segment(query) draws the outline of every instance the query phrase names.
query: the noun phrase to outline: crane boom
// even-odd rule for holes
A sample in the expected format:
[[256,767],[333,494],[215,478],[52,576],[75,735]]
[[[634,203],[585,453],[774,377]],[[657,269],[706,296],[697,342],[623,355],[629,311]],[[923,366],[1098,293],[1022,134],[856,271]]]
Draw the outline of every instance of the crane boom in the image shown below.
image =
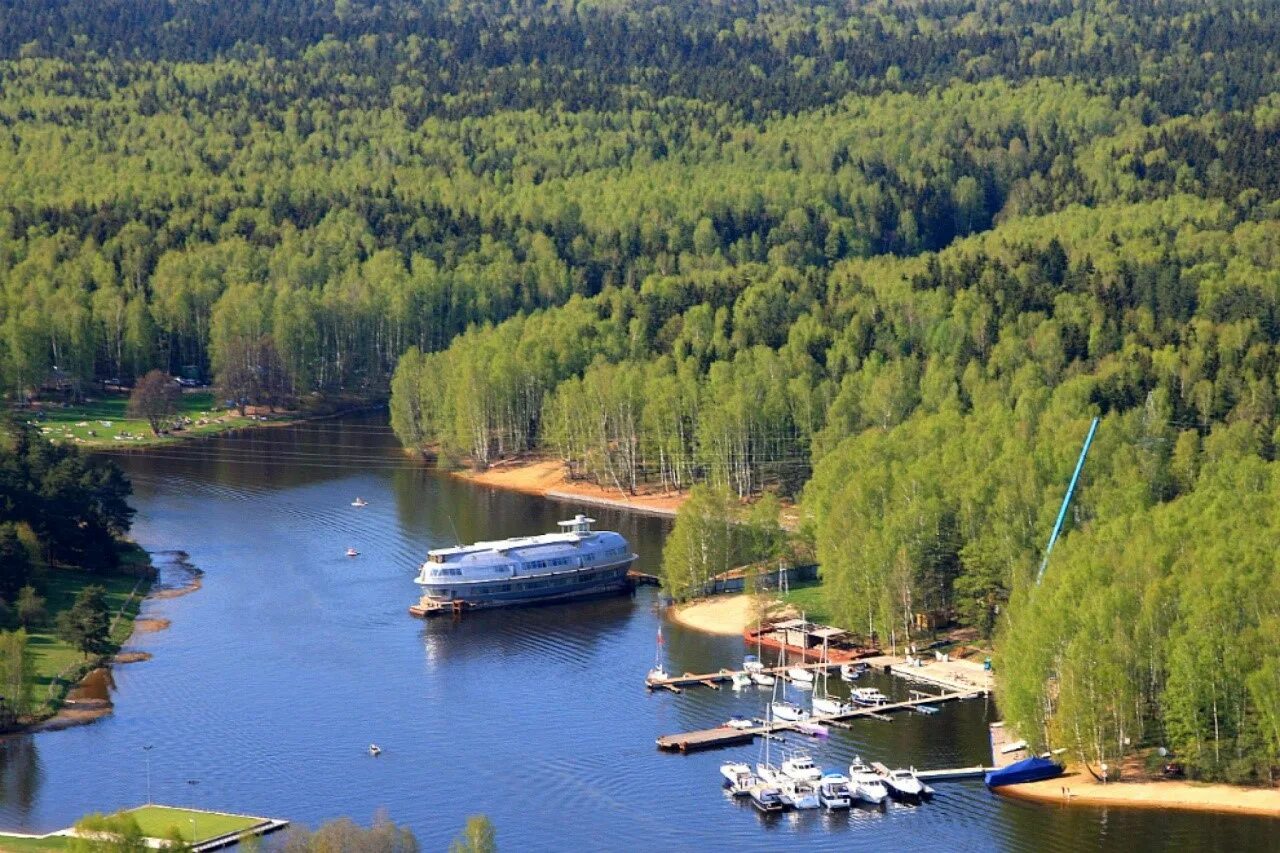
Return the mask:
[[1100,420],[1098,417],[1094,417],[1086,437],[1078,460],[1047,545],[1045,553],[1036,578],[1037,586],[1042,580],[1050,555],[1058,537],[1085,461]]

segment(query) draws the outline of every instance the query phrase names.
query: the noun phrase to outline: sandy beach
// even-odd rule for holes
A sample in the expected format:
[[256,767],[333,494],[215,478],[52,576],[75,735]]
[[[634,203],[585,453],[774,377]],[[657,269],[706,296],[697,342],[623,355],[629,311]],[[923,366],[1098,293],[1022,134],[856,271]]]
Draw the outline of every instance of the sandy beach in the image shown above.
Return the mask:
[[576,501],[665,516],[673,516],[687,497],[685,493],[664,493],[657,491],[631,495],[621,490],[606,488],[582,481],[571,481],[564,475],[564,465],[558,460],[537,459],[495,464],[483,472],[460,471],[453,475],[475,483],[539,495],[558,500]]
[[700,600],[671,608],[670,615],[675,622],[689,628],[716,635],[740,635],[750,625],[754,625],[758,616],[754,595],[729,595]]
[[1177,780],[1146,781],[1101,783],[1085,772],[1069,772],[1066,776],[1038,782],[996,788],[1001,795],[1045,803],[1055,803],[1063,805],[1116,806],[1191,810],[1256,815],[1280,819],[1280,787],[1258,788]]

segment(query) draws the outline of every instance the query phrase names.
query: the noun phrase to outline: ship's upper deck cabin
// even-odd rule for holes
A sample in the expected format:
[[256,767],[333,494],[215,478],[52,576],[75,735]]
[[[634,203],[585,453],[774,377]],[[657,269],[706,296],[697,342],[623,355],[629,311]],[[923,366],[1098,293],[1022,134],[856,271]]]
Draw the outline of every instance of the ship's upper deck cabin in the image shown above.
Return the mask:
[[[629,552],[626,540],[617,533],[592,531],[595,519],[579,514],[572,519],[559,522],[560,532],[505,539],[431,550],[424,569],[428,569],[433,565],[461,565],[465,567],[500,566],[512,572],[520,564],[537,569],[596,563],[599,558],[625,557]],[[431,570],[430,577],[438,574]]]

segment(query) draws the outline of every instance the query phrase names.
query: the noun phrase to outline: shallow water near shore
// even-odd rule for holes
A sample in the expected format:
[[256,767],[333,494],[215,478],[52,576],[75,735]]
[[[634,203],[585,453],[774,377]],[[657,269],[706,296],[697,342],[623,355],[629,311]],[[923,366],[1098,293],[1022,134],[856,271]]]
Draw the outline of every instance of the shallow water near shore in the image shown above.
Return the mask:
[[[542,531],[581,508],[630,539],[645,571],[655,569],[669,521],[485,489],[422,469],[402,454],[381,418],[365,416],[213,439],[121,460],[135,481],[136,537],[150,550],[182,550],[203,574],[198,592],[147,601],[142,616],[172,621],[168,630],[136,635],[129,646],[154,659],[115,669],[114,713],[88,726],[0,740],[0,827],[25,830],[59,829],[86,812],[141,804],[150,795],[160,802],[314,822],[345,815],[366,823],[380,807],[416,832],[425,850],[442,850],[471,813],[488,814],[504,850],[774,850],[795,842],[806,849],[965,850],[1275,850],[1277,821],[1221,815],[1044,806],[993,797],[977,782],[941,783],[931,803],[830,816],[812,812],[766,820],[720,793],[718,767],[725,759],[756,761],[759,745],[678,757],[657,752],[654,737],[763,713],[764,692],[694,689],[680,695],[646,693],[641,682],[653,659],[660,613],[654,590],[576,604],[472,614],[460,620],[414,621],[405,610],[418,596],[412,580],[428,547]],[[869,719],[807,746],[821,765],[846,767],[853,756],[919,767],[965,766],[986,762],[989,701],[946,704],[936,716],[899,714],[891,724]],[[666,623],[664,652],[670,671],[712,671],[739,663],[745,649],[739,637],[709,637]],[[901,695],[909,685],[879,678],[869,683]],[[375,759],[365,751],[372,741],[385,751]]]

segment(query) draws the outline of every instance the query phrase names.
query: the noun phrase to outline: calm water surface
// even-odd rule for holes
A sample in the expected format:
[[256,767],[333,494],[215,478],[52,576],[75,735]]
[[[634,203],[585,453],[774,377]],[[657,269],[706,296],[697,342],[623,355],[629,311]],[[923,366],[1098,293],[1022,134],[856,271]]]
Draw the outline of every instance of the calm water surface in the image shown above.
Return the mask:
[[[693,689],[680,696],[646,694],[641,681],[653,658],[659,613],[653,591],[585,603],[470,615],[460,621],[411,619],[405,608],[418,597],[412,579],[427,549],[456,542],[552,530],[559,519],[583,509],[630,538],[645,570],[657,566],[668,522],[476,488],[407,463],[381,418],[366,417],[218,439],[123,460],[135,483],[136,537],[152,551],[183,550],[205,574],[200,592],[146,603],[145,614],[173,620],[169,630],[135,637],[133,647],[153,653],[152,661],[116,668],[115,714],[90,726],[0,741],[0,825],[43,830],[65,826],[84,813],[139,804],[148,796],[144,744],[152,744],[150,783],[155,800],[288,818],[312,824],[342,814],[367,822],[380,807],[413,829],[427,850],[443,849],[470,813],[490,815],[506,850],[827,849],[937,850],[1257,850],[1277,846],[1275,821],[1136,811],[1045,807],[993,798],[977,783],[942,783],[933,803],[830,817],[813,811],[767,821],[720,793],[717,765],[728,758],[756,761],[758,746],[680,757],[657,752],[655,736],[720,723],[733,714],[762,714],[764,695]],[[892,723],[865,720],[811,749],[825,766],[846,766],[853,755],[925,767],[974,765],[987,759],[985,724],[995,711],[983,700],[947,705],[937,716],[896,715]],[[667,625],[665,651],[672,671],[709,671],[741,661],[742,641],[707,637]],[[371,740],[386,751],[376,760],[364,752]],[[905,686],[884,680],[882,690],[901,692]],[[371,502],[361,510],[349,505],[357,495]]]

